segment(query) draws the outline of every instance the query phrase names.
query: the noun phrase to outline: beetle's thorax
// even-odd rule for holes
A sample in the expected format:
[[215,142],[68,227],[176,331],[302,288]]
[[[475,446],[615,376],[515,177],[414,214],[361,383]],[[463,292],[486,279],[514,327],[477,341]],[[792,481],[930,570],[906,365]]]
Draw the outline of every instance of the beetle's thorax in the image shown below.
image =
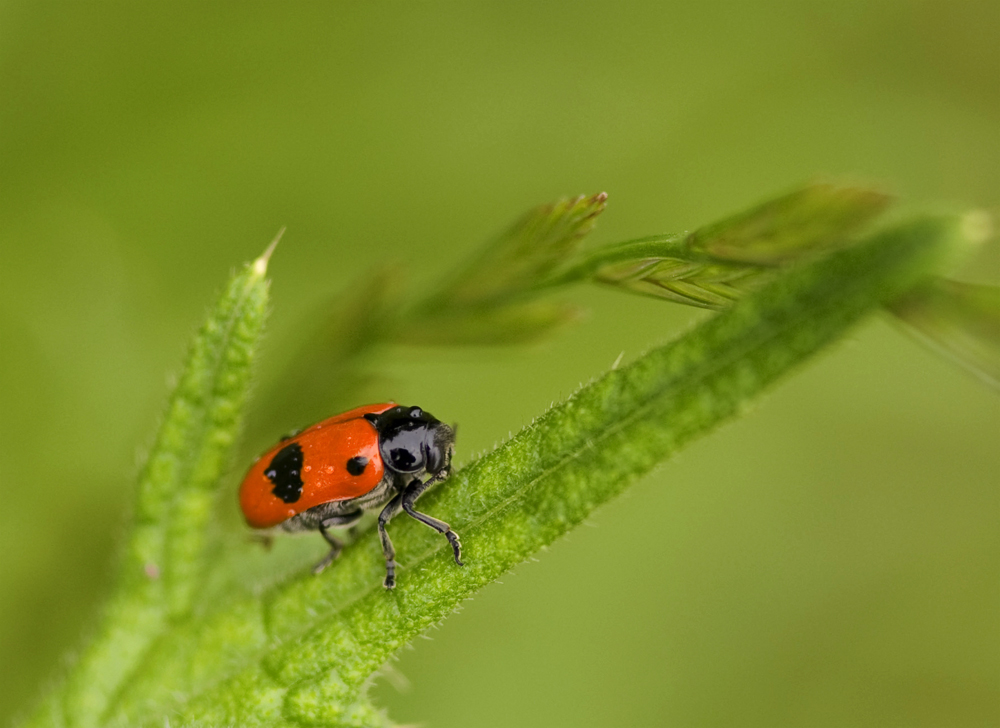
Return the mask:
[[397,406],[379,414],[365,415],[377,430],[379,437],[379,451],[386,469],[403,476],[419,477],[425,473],[436,474],[449,467],[452,459],[455,438],[453,429],[418,407]]

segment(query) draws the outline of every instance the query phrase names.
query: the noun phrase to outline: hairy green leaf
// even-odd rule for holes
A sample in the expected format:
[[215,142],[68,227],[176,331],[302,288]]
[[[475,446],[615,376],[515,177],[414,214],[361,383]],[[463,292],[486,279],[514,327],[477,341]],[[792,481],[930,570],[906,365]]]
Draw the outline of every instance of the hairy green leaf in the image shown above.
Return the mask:
[[251,363],[264,323],[269,289],[265,274],[273,244],[263,256],[233,276],[196,336],[153,446],[139,476],[133,526],[123,554],[115,591],[105,610],[98,630],[79,658],[63,691],[50,700],[39,715],[43,723],[84,727],[101,725],[108,706],[159,635],[189,614],[202,574],[208,520],[213,512],[216,489],[238,430],[249,381]]
[[385,568],[375,533],[368,533],[344,553],[337,565],[318,578],[306,573],[257,596],[238,601],[203,619],[190,619],[158,643],[109,716],[115,724],[161,726],[165,715],[173,725],[376,725],[385,720],[364,701],[364,686],[390,654],[454,610],[464,599],[577,524],[593,510],[689,441],[735,415],[765,388],[845,332],[864,315],[897,298],[941,267],[959,235],[955,219],[923,219],[888,230],[808,265],[791,268],[766,287],[709,320],[674,343],[655,349],[631,364],[609,372],[545,414],[501,447],[455,473],[446,485],[427,495],[423,509],[450,522],[463,537],[466,567],[458,568],[445,552],[443,540],[415,521],[394,522],[393,535],[403,568],[394,593],[380,587]]

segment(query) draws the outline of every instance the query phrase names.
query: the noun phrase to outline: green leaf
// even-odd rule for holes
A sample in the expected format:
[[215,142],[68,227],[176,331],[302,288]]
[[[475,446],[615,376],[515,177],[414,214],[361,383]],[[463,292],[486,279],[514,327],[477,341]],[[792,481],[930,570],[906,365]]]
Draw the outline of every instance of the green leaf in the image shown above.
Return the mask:
[[473,260],[453,274],[450,283],[417,308],[428,313],[457,307],[497,305],[534,288],[567,259],[576,252],[583,237],[592,230],[597,218],[606,207],[607,194],[603,192],[589,197],[581,196],[538,207],[527,214],[501,236],[483,248]]
[[80,728],[101,725],[106,711],[156,638],[189,615],[202,577],[208,522],[213,513],[216,490],[237,433],[249,383],[251,363],[263,326],[268,301],[267,262],[276,240],[265,254],[233,276],[195,337],[184,368],[171,398],[154,444],[139,477],[133,525],[123,556],[114,593],[106,608],[98,631],[80,656],[62,693],[41,711],[53,723]]
[[530,342],[540,339],[559,326],[578,317],[580,311],[571,305],[531,300],[542,294],[552,273],[577,251],[584,236],[592,230],[597,218],[606,207],[607,194],[600,193],[589,197],[580,196],[535,208],[504,233],[486,246],[468,263],[458,269],[439,290],[416,302],[402,314],[394,339],[398,343],[428,345],[493,345]]
[[699,229],[689,236],[687,244],[692,253],[703,253],[714,259],[768,266],[784,263],[800,258],[803,252],[824,250],[841,245],[852,234],[879,216],[890,205],[891,199],[887,194],[869,189],[819,183],[806,186],[789,194],[766,202],[739,214]]
[[380,587],[385,568],[376,534],[368,533],[346,550],[338,564],[318,578],[306,573],[255,596],[237,601],[204,618],[190,618],[158,642],[109,714],[110,723],[161,727],[167,715],[171,725],[378,725],[384,720],[363,698],[370,677],[397,649],[446,616],[471,594],[584,520],[595,509],[691,440],[740,413],[760,392],[846,332],[863,316],[894,300],[941,268],[961,237],[956,219],[922,219],[891,229],[810,264],[789,269],[768,286],[708,320],[682,338],[605,375],[548,412],[496,450],[463,468],[421,502],[424,510],[448,521],[463,537],[466,567],[458,568],[447,555],[444,540],[409,518],[393,522],[392,533],[403,568],[395,592]]
[[937,351],[964,367],[993,387],[1000,389],[1000,287],[962,283],[941,278],[934,278],[889,306],[889,310],[910,327],[911,331]]
[[417,345],[486,345],[491,346],[517,344],[538,341],[560,326],[580,318],[582,314],[578,307],[566,303],[543,301],[530,301],[506,304],[502,306],[464,307],[453,307],[431,316],[414,318],[394,336],[394,343]]

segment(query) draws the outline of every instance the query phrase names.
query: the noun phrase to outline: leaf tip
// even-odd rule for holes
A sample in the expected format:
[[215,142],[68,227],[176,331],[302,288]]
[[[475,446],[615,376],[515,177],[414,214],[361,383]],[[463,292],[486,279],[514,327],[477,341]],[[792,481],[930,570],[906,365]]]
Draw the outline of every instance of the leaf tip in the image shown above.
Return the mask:
[[256,259],[253,264],[253,270],[256,275],[262,276],[266,273],[269,260],[279,242],[286,230],[286,226],[282,226],[277,233],[275,237],[261,256]]
[[607,205],[608,193],[604,191],[592,195],[588,198],[584,198],[585,207],[590,208],[588,218],[594,218],[603,212]]

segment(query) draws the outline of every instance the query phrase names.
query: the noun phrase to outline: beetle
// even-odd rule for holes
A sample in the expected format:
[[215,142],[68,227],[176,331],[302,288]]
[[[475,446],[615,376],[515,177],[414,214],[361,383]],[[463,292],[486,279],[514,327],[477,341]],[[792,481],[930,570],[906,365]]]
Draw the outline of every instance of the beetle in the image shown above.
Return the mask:
[[286,438],[257,459],[247,473],[238,491],[241,509],[249,526],[258,529],[279,528],[288,532],[318,530],[331,548],[327,554],[312,570],[319,575],[339,554],[344,545],[327,530],[354,525],[365,512],[379,510],[378,530],[386,563],[385,588],[395,588],[396,554],[385,525],[401,510],[446,537],[452,548],[456,564],[462,566],[460,539],[447,523],[415,510],[415,502],[428,488],[450,476],[456,431],[419,407],[397,405],[392,402],[362,406],[324,420]]

